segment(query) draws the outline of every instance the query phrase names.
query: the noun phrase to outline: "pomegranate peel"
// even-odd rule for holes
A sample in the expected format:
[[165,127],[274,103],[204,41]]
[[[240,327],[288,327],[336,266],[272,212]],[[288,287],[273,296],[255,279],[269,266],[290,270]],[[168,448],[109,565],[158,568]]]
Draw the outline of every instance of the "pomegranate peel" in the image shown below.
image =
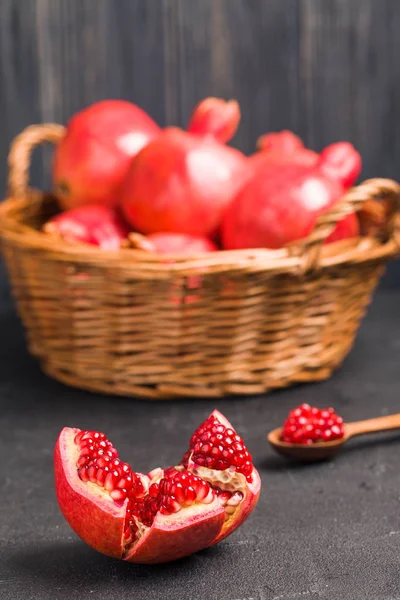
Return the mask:
[[[196,464],[196,454],[191,451],[186,464],[164,469],[156,468],[147,475],[134,472],[130,466],[119,459],[117,451],[103,433],[69,428],[64,428],[60,434],[55,447],[55,478],[57,498],[62,512],[69,524],[84,541],[104,554],[132,562],[145,563],[157,563],[178,559],[215,543],[233,531],[250,513],[257,501],[260,485],[258,475],[252,465],[246,476],[236,469],[243,469],[243,461],[236,458],[249,452],[239,442],[231,441],[237,445],[228,469],[212,469]],[[216,425],[217,417],[224,419],[216,410],[205,423],[208,429],[210,423],[227,431],[228,421]],[[232,436],[240,437],[232,429]],[[217,461],[216,466],[221,467],[223,463]]]
[[[81,430],[73,428],[64,428],[60,434],[55,447],[54,459],[56,490],[57,500],[62,513],[74,531],[88,544],[100,552],[109,556],[121,558],[123,550],[123,535],[127,500],[124,504],[119,505],[114,502],[107,492],[93,483],[84,483],[77,475],[76,465],[79,458],[79,449],[74,442],[74,438]],[[108,535],[103,535],[106,530]]]

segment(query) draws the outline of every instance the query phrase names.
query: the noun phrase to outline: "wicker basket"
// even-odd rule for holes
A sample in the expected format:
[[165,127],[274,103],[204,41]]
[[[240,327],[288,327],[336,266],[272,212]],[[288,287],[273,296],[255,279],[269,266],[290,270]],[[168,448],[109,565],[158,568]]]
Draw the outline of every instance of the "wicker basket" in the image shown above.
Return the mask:
[[[351,348],[360,322],[386,262],[398,252],[396,223],[400,188],[394,181],[381,179],[370,180],[351,190],[334,210],[320,217],[313,233],[308,239],[281,250],[250,250],[225,252],[182,259],[168,260],[133,249],[109,252],[81,244],[71,245],[40,232],[39,227],[57,209],[54,197],[28,188],[28,173],[31,152],[36,145],[49,141],[56,143],[65,131],[60,125],[30,126],[14,140],[9,157],[10,175],[9,181],[10,197],[0,205],[0,235],[18,309],[25,326],[30,352],[38,358],[45,372],[66,384],[104,393],[146,397],[151,399],[181,396],[217,396],[260,393],[297,382],[326,379],[343,360]],[[323,245],[339,218],[358,210],[363,228],[368,228],[369,236]]]

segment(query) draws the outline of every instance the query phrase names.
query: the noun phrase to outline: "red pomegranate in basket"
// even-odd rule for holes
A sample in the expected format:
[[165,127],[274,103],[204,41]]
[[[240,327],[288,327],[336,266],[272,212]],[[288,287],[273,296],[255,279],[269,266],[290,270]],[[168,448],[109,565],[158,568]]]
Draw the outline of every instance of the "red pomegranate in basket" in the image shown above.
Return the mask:
[[[226,249],[261,247],[276,249],[310,234],[319,215],[332,207],[355,181],[361,170],[361,156],[349,142],[340,142],[329,145],[319,154],[306,148],[300,138],[290,131],[284,131],[262,135],[258,141],[258,152],[249,158],[254,173],[241,189],[225,213],[222,226],[222,234],[223,244]],[[327,243],[358,236],[360,231],[357,215],[351,214],[342,219],[327,239]]]
[[76,207],[85,204],[98,203],[115,206],[117,199],[117,190],[133,157],[151,140],[158,136],[162,129],[140,108],[134,104],[123,100],[105,100],[96,103],[75,114],[69,121],[65,135],[56,148],[52,172],[54,189],[62,207],[66,209]]
[[215,98],[207,98],[196,107],[191,117],[187,132],[177,128],[167,128],[159,137],[148,144],[132,162],[120,191],[120,201],[125,217],[134,229],[146,234],[162,232],[179,233],[197,236],[212,236],[217,232],[223,212],[250,172],[249,160],[239,151],[222,143],[234,135],[240,120],[240,109],[236,101],[226,101]]

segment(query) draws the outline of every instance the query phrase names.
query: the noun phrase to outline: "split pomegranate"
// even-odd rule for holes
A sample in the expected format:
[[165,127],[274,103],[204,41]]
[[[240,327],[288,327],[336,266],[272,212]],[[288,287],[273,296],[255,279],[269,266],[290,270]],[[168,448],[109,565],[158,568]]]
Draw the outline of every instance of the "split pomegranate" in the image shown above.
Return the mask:
[[211,136],[203,138],[175,128],[169,128],[144,148],[132,162],[120,191],[120,201],[125,217],[134,229],[146,234],[161,232],[181,233],[213,237],[219,226],[223,212],[249,173],[248,159],[237,150],[216,142]]
[[219,98],[210,97],[201,101],[195,108],[190,119],[187,130],[190,133],[203,136],[210,135],[220,142],[225,143],[231,140],[235,134],[239,125],[241,116],[239,103],[235,100],[226,101]]
[[100,203],[115,206],[117,199],[117,190],[125,175],[132,158],[151,140],[159,135],[161,129],[143,110],[134,104],[121,100],[105,100],[96,103],[77,113],[71,118],[67,126],[67,132],[56,148],[53,166],[53,183],[55,193],[63,209],[73,208],[85,204]]
[[98,246],[103,249],[108,250],[118,250],[121,246],[122,241],[128,237],[129,230],[121,217],[114,208],[101,205],[94,204],[75,208],[60,214],[49,220],[43,227],[43,231],[47,234],[60,237],[69,242],[81,242]]
[[[178,559],[220,541],[240,525],[255,507],[260,492],[260,479],[251,461],[251,457],[243,442],[226,419],[218,411],[214,411],[207,421],[195,432],[182,464],[164,469],[156,468],[147,475],[133,471],[130,465],[120,460],[118,453],[104,433],[68,428],[62,430],[55,446],[55,477],[56,493],[60,508],[69,524],[82,539],[102,553],[132,562],[145,563],[157,563]],[[214,450],[204,447],[205,435]]]
[[331,441],[344,437],[344,430],[343,419],[331,408],[321,409],[316,407],[312,407],[308,404],[303,404],[298,407],[290,411],[288,416],[283,425],[281,438],[284,442],[296,444],[311,444],[322,441]]
[[[241,189],[229,206],[224,216],[222,226],[222,241],[225,249],[257,248],[266,248],[277,249],[309,235],[314,227],[319,215],[331,208],[343,196],[343,187],[338,181],[321,173],[318,167],[313,168],[292,162],[267,165],[263,168],[258,168],[250,179]],[[357,215],[351,215],[339,226],[341,231],[336,233],[336,239],[358,235],[359,229]]]

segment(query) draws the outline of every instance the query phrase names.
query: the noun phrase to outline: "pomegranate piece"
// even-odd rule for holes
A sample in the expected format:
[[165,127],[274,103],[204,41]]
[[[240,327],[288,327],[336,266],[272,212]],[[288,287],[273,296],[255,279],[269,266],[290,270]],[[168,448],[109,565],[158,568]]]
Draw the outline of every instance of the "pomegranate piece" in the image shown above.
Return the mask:
[[214,542],[214,544],[230,534],[249,516],[254,509],[258,500],[261,484],[259,475],[252,462],[252,458],[243,441],[226,418],[219,411],[215,410],[210,416],[195,432],[190,440],[189,447],[181,462],[187,469],[210,483],[217,492],[219,499],[225,508],[226,518],[223,528]]
[[[317,167],[312,168],[292,161],[279,164],[271,164],[257,169],[251,178],[244,185],[233,200],[225,213],[222,225],[222,241],[225,249],[257,248],[266,248],[277,249],[309,235],[314,227],[319,215],[331,208],[343,196],[343,186],[337,181],[321,173]],[[359,233],[358,218],[353,214],[338,226],[341,232],[331,236],[343,239]]]
[[225,143],[231,140],[235,134],[239,125],[241,117],[240,106],[236,100],[226,101],[222,99],[213,97],[209,97],[201,101],[195,108],[191,116],[187,129],[189,133],[202,136],[210,135],[216,140],[222,143]]
[[134,229],[145,234],[163,232],[182,233],[192,235],[213,237],[219,226],[224,211],[249,174],[249,164],[247,158],[239,151],[219,143],[211,137],[202,138],[175,128],[169,128],[144,148],[132,162],[120,191],[120,202],[125,217]]
[[[157,468],[147,475],[133,471],[130,465],[122,461],[112,443],[101,432],[64,428],[60,434],[55,447],[55,479],[57,499],[61,510],[69,524],[80,537],[95,549],[107,555],[138,563],[157,563],[178,559],[215,543],[233,531],[250,513],[257,501],[260,487],[259,476],[252,466],[247,481],[234,464],[223,471],[199,466],[190,452],[185,466],[181,465],[165,469]],[[213,424],[217,418],[224,428],[234,431],[222,415],[215,410],[211,417]],[[254,490],[251,497],[246,488]]]
[[151,140],[159,135],[162,129],[140,108],[134,104],[121,100],[105,100],[96,103],[75,114],[69,121],[66,134],[57,146],[54,157],[52,174],[55,193],[62,207],[67,209],[86,204],[98,203],[115,206],[117,199],[117,190],[125,175],[132,158]]
[[60,214],[48,221],[43,227],[43,231],[47,234],[60,237],[69,242],[81,242],[98,246],[103,249],[108,250],[118,250],[121,246],[121,242],[128,237],[129,230],[120,215],[113,208],[102,205],[88,205],[75,208]]
[[303,404],[298,407],[290,411],[288,416],[283,425],[281,438],[284,442],[296,444],[311,444],[323,441],[330,441],[342,438],[344,435],[344,430],[343,419],[331,408],[322,409],[305,404]]

